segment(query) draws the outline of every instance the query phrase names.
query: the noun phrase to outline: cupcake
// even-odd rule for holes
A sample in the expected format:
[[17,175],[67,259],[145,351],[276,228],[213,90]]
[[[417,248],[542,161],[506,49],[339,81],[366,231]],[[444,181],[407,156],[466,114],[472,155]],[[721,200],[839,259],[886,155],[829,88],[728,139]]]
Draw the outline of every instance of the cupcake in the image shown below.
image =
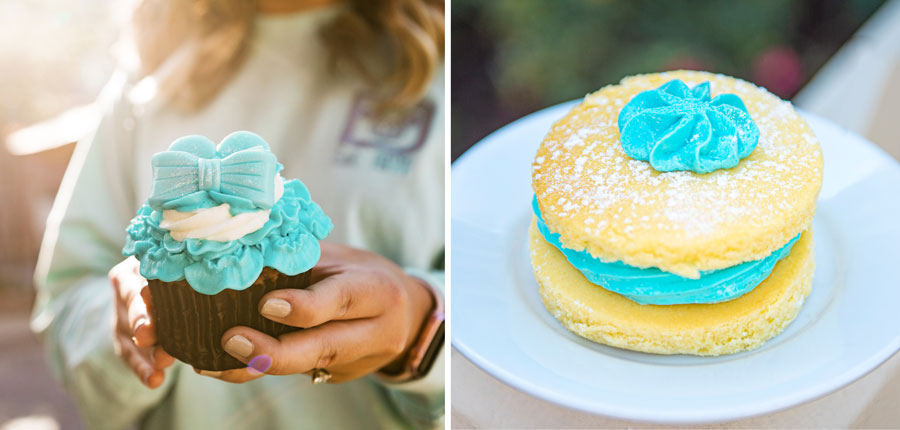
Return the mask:
[[320,257],[319,241],[325,238],[333,227],[331,221],[312,200],[306,186],[297,179],[285,180],[279,175],[283,168],[264,140],[253,133],[243,131],[230,134],[218,146],[203,136],[188,136],[177,139],[167,150],[152,156],[153,181],[150,196],[129,225],[123,255],[136,257],[140,262],[140,274],[147,279],[152,297],[152,317],[160,346],[174,357],[199,369],[219,371],[246,366],[225,352],[220,343],[225,331],[235,326],[247,326],[275,336],[298,329],[263,318],[258,311],[259,300],[269,291],[285,288],[304,288],[309,285],[311,270]]
[[791,104],[752,84],[726,76],[700,72],[678,71],[629,77],[589,95],[551,128],[534,158],[532,176],[534,216],[529,235],[531,261],[545,307],[572,332],[593,341],[625,349],[661,354],[721,355],[756,348],[785,329],[797,315],[812,286],[814,264],[811,224],[822,179],[823,159],[815,136]]

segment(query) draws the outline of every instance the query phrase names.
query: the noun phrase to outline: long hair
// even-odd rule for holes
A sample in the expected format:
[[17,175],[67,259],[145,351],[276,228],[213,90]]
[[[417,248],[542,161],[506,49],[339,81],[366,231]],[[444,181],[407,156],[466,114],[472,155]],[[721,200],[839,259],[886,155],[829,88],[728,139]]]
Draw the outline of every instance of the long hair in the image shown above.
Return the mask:
[[[256,14],[256,1],[249,0],[142,0],[133,13],[133,39],[140,62],[140,74],[157,76],[160,93],[176,107],[186,111],[195,111],[210,102],[238,71],[247,55]],[[362,77],[383,90],[382,107],[400,109],[411,106],[422,97],[443,59],[444,33],[444,0],[347,0],[338,15],[321,29],[320,35],[331,56],[334,66],[345,63]],[[369,60],[373,52],[384,53],[377,62]]]

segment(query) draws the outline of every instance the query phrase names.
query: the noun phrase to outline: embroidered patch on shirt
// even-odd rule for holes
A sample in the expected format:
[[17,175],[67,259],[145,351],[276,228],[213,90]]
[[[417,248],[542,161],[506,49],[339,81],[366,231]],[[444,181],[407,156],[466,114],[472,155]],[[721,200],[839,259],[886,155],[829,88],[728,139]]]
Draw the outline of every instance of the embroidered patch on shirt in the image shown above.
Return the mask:
[[424,144],[430,130],[435,113],[435,103],[430,99],[425,99],[402,114],[387,114],[380,116],[376,114],[375,109],[377,104],[374,98],[360,93],[354,100],[334,159],[338,164],[358,166],[370,166],[376,169],[405,175],[409,170],[414,155]]

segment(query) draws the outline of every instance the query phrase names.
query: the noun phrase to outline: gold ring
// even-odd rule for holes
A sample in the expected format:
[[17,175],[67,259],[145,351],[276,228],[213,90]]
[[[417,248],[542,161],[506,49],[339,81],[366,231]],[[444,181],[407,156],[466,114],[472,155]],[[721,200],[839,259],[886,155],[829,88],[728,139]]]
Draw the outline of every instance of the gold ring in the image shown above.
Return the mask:
[[312,384],[322,384],[326,382],[332,378],[332,374],[326,370],[321,368],[313,369],[311,377],[312,377]]

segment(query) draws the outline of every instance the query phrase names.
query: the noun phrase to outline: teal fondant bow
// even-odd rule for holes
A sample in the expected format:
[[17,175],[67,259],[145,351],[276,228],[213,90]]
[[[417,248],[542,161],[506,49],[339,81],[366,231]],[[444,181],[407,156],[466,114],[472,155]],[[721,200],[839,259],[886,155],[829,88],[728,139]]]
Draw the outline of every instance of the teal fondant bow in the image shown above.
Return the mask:
[[269,150],[268,144],[259,136],[251,132],[241,131],[230,134],[217,146],[206,137],[195,135],[182,137],[173,142],[167,151],[155,154],[152,158],[153,182],[148,204],[152,208],[158,210],[180,208],[182,202],[193,202],[208,198],[216,202],[244,201],[262,209],[270,209],[274,203],[274,179],[277,167],[276,157]]

